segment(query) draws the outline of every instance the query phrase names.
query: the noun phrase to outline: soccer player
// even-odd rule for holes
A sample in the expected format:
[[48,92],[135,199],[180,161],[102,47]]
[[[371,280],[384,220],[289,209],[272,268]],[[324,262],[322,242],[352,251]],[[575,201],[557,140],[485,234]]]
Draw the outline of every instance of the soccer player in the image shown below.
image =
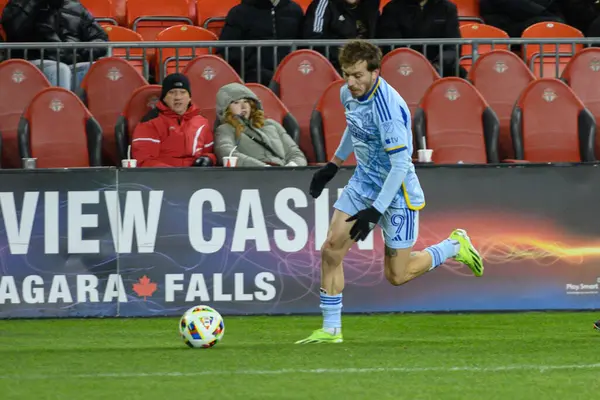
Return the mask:
[[425,199],[411,157],[413,150],[410,113],[406,103],[394,88],[379,76],[382,54],[377,46],[361,40],[352,40],[343,46],[339,54],[340,64],[346,84],[341,88],[340,97],[346,113],[347,127],[332,160],[314,174],[310,186],[310,195],[315,198],[320,196],[326,184],[333,178],[344,161],[353,150],[358,164],[354,173],[336,203],[327,237],[321,249],[321,277],[320,306],[323,316],[323,327],[297,343],[341,343],[343,339],[341,327],[342,295],[344,280],[342,261],[354,242],[365,239],[377,223],[381,226],[385,241],[384,274],[391,285],[401,285],[437,267],[451,257],[471,268],[475,276],[482,276],[484,269],[482,259],[464,230],[458,229],[452,232],[448,239],[418,252],[411,251],[418,237],[419,212],[425,205]]
[[599,330],[600,330],[600,320],[599,320],[595,322],[594,325],[594,329]]

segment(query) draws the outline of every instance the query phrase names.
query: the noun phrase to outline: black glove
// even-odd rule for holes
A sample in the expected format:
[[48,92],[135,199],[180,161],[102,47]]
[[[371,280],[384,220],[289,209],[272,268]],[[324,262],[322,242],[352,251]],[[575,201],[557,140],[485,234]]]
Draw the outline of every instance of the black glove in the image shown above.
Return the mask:
[[206,156],[200,156],[194,161],[193,166],[196,167],[208,167],[213,166],[213,163],[210,157]]
[[336,174],[339,168],[335,163],[329,162],[323,167],[314,173],[310,186],[309,193],[314,198],[318,198],[321,194],[325,186]]
[[350,231],[350,236],[352,240],[357,241],[361,241],[365,239],[378,222],[381,217],[381,213],[373,207],[368,208],[360,211],[356,214],[347,219],[346,222],[356,221],[352,227]]

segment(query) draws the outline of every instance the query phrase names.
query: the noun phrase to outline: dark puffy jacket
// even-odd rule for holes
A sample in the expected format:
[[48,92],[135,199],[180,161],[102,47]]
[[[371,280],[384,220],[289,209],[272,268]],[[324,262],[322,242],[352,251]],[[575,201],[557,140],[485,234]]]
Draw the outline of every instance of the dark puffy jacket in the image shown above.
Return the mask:
[[600,3],[596,0],[560,0],[559,2],[561,9],[566,21],[569,25],[573,26],[590,36],[587,31],[593,21],[600,16]]
[[480,14],[486,23],[506,31],[512,37],[520,37],[525,29],[529,26],[535,23],[549,21],[564,22],[560,8],[559,2],[555,0],[480,0]]
[[[345,0],[313,0],[307,10],[303,25],[303,38],[306,39],[371,39],[375,38],[379,13],[380,0],[362,0],[354,7],[347,4]],[[333,65],[339,69],[339,63],[337,58],[339,46],[331,46],[329,50],[329,58]],[[365,26],[360,29],[358,25],[359,15],[361,22]],[[325,54],[325,49],[319,48],[314,49]]]
[[352,39],[359,38],[359,31],[357,25],[357,17],[360,15],[366,24],[366,30],[363,39],[371,39],[375,38],[377,20],[379,16],[379,10],[380,0],[361,0],[354,9],[343,0],[313,0],[307,9],[304,22],[303,37],[306,39]]
[[[60,7],[51,7],[48,0],[10,0],[6,6],[2,15],[2,24],[6,34],[7,42],[108,42],[108,36],[87,10],[77,1],[65,0]],[[80,49],[76,52],[78,60],[74,60],[73,50],[61,50],[57,57],[57,50],[47,50],[44,54],[44,59],[58,60],[68,64],[76,62],[90,61],[91,49]],[[28,50],[26,58],[32,60],[41,58],[40,50]],[[93,49],[93,59],[106,56],[106,49]],[[24,58],[24,51],[11,51],[11,58]]]
[[[458,14],[456,5],[447,0],[429,0],[422,9],[419,0],[393,0],[384,7],[378,26],[378,37],[392,39],[415,39],[428,38],[432,39],[451,38],[460,38]],[[413,49],[422,53],[432,62],[440,63],[440,49],[438,45],[430,45],[425,49],[421,46],[412,46]],[[443,65],[452,67],[457,61],[457,46],[446,44],[443,48]]]
[[[240,41],[245,40],[286,40],[299,39],[301,35],[301,29],[303,17],[303,11],[298,4],[290,0],[280,0],[275,7],[270,0],[242,0],[241,4],[233,7],[227,15],[225,25],[220,36],[220,40]],[[279,47],[275,61],[272,47],[263,47],[261,53],[261,83],[268,84],[276,66],[292,50],[288,47]],[[245,47],[244,52],[244,70],[246,82],[257,82],[257,67],[258,53],[255,47]],[[237,72],[241,74],[242,55],[239,47],[229,49],[229,62]],[[219,53],[225,55],[225,50],[221,49]]]

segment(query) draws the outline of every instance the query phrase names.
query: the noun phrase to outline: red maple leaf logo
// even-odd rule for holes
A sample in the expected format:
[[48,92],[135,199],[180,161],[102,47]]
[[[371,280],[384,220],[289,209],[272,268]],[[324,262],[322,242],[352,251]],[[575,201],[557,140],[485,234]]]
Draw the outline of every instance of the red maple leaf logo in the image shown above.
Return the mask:
[[147,297],[151,297],[157,289],[157,284],[151,282],[150,278],[145,275],[141,278],[139,278],[139,283],[133,284],[133,290],[139,297],[143,297],[145,301]]

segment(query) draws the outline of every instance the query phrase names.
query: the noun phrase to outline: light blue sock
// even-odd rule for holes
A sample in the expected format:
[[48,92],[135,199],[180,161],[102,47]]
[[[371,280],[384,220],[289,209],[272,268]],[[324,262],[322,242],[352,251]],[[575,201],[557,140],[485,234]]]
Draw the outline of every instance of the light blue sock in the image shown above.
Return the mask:
[[449,258],[453,257],[457,255],[460,248],[460,245],[458,241],[449,239],[447,239],[437,244],[424,249],[429,252],[432,257],[432,265],[429,271],[434,269],[445,262]]
[[325,291],[321,288],[320,301],[320,306],[323,316],[323,329],[332,334],[337,334],[341,333],[342,294],[334,295],[333,296],[327,295]]

